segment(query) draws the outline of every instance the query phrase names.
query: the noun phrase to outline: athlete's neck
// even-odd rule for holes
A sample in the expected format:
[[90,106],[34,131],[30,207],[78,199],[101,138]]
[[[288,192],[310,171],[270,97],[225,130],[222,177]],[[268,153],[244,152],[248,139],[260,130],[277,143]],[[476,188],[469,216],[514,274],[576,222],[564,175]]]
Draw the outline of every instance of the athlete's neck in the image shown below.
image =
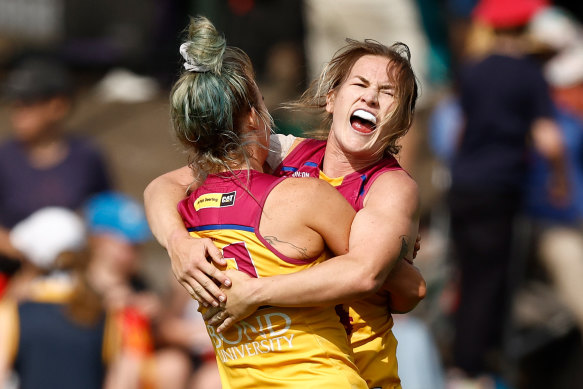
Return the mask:
[[228,168],[224,168],[219,171],[221,172],[225,172],[239,170],[255,170],[259,172],[264,172],[264,163],[259,161],[251,156],[247,160],[234,162],[228,164]]
[[365,168],[374,164],[379,161],[382,157],[377,156],[365,157],[352,155],[342,151],[338,145],[334,142],[328,141],[323,161],[322,171],[329,177],[332,178],[345,176],[354,172]]

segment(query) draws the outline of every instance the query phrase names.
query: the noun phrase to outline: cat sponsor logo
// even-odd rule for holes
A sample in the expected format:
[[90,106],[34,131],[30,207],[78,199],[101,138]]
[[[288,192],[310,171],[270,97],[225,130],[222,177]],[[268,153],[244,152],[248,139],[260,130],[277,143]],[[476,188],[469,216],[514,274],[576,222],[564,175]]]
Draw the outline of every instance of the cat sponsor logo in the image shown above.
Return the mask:
[[235,204],[236,195],[235,191],[227,193],[210,193],[202,195],[195,199],[193,204],[196,211],[206,208],[215,208],[231,206]]

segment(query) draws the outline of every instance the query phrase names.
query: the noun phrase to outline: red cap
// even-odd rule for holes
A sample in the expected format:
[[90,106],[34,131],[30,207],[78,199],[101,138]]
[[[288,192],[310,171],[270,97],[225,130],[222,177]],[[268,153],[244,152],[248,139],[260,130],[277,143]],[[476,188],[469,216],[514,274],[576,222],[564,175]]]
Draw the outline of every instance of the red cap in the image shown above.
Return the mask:
[[510,28],[523,26],[527,24],[537,11],[549,5],[549,0],[480,0],[472,12],[473,19],[481,22],[495,28]]

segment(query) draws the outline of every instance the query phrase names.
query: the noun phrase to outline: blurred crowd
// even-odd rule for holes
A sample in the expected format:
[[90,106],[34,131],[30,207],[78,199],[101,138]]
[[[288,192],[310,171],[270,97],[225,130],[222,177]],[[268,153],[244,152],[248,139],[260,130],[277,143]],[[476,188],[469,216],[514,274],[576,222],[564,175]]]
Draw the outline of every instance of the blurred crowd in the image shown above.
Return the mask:
[[576,2],[539,0],[275,0],[107,1],[97,2],[0,0],[0,77],[2,104],[0,120],[0,388],[219,388],[220,384],[211,344],[195,302],[173,278],[167,255],[151,240],[140,195],[149,180],[186,162],[173,158],[176,143],[169,137],[168,89],[178,73],[180,37],[190,15],[205,15],[225,34],[228,44],[244,49],[252,59],[267,106],[274,116],[277,132],[298,135],[317,124],[318,118],[278,109],[282,103],[297,98],[346,38],[373,39],[389,45],[398,40],[409,45],[421,92],[414,125],[405,138],[399,161],[418,182],[422,198],[421,247],[415,263],[427,281],[427,298],[411,313],[394,317],[399,368],[403,389],[522,389],[583,387],[583,148],[583,7]]

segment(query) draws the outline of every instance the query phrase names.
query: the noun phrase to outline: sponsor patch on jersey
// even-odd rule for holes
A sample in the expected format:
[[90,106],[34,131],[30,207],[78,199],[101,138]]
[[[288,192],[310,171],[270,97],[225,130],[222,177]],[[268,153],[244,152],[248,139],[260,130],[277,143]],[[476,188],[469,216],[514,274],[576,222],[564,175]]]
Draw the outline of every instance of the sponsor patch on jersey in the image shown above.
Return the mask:
[[210,193],[199,196],[194,202],[194,207],[196,211],[206,208],[216,208],[229,206],[233,206],[235,202],[236,192],[235,191],[227,193]]

